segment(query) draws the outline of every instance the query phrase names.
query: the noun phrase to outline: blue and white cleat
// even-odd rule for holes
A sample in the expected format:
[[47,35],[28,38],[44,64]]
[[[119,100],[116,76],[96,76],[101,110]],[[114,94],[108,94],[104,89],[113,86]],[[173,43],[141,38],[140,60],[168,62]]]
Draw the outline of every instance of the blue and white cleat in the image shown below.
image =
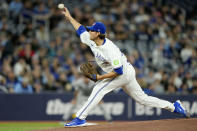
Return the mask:
[[174,104],[175,109],[174,112],[174,113],[178,113],[183,115],[184,116],[188,118],[190,118],[190,113],[188,112],[187,111],[184,107],[180,101],[181,100],[177,100]]
[[74,119],[70,122],[65,124],[64,127],[75,127],[86,126],[86,120],[82,120],[76,117],[75,119]]

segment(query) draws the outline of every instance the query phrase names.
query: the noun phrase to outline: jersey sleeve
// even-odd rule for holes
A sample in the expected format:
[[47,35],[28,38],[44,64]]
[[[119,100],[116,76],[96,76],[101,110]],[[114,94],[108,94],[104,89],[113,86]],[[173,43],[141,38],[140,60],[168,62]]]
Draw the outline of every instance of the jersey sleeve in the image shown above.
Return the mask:
[[113,71],[120,75],[124,74],[123,73],[123,66],[121,60],[121,56],[119,52],[115,52],[115,51],[110,55],[111,57],[111,64],[113,68]]
[[89,46],[93,46],[95,43],[91,40],[90,39],[90,35],[87,31],[85,27],[81,25],[76,32],[77,32],[77,34],[80,38],[81,42]]

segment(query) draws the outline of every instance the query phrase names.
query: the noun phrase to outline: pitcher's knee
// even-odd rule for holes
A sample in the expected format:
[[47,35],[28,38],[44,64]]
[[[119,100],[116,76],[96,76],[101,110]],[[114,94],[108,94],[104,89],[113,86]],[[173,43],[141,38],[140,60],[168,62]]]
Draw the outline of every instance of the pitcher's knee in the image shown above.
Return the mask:
[[144,96],[138,96],[135,100],[139,103],[143,105],[146,105],[147,104],[149,100],[148,101],[148,96],[146,95]]

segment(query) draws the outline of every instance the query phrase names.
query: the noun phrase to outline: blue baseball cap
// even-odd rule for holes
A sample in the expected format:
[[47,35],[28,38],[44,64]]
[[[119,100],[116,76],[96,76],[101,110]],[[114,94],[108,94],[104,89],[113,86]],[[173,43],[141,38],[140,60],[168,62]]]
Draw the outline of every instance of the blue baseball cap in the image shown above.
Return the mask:
[[102,34],[105,34],[106,33],[106,29],[105,25],[101,22],[96,22],[91,26],[86,26],[87,29],[92,31],[99,32]]

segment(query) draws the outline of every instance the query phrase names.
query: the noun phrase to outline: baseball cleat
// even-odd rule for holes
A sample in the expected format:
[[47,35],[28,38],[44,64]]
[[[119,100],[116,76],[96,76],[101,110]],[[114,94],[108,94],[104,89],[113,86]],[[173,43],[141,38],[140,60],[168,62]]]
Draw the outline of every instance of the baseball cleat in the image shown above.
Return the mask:
[[70,122],[65,124],[64,127],[73,127],[86,126],[86,120],[82,120],[76,117],[75,119],[74,119]]
[[174,113],[178,113],[183,115],[184,116],[188,118],[190,118],[190,113],[188,112],[187,111],[184,107],[180,101],[181,100],[177,100],[174,104],[175,109],[174,112]]

